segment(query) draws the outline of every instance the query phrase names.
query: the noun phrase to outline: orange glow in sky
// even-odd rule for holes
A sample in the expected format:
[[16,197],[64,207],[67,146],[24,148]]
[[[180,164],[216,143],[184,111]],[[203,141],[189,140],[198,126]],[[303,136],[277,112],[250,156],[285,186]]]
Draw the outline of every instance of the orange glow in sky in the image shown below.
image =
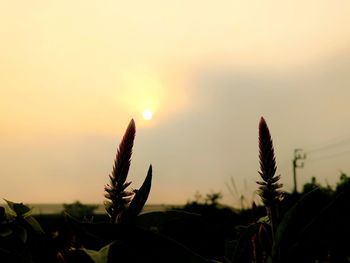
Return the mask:
[[[259,1],[228,0],[220,1],[169,1],[155,0],[134,2],[126,1],[67,1],[36,0],[32,1],[0,1],[0,152],[1,196],[10,200],[28,202],[70,202],[78,199],[84,202],[103,202],[103,189],[113,164],[116,148],[130,119],[135,118],[137,129],[134,154],[130,172],[136,188],[143,178],[150,162],[154,168],[154,184],[150,197],[150,203],[180,203],[190,199],[197,190],[204,193],[214,190],[223,192],[226,204],[234,202],[224,184],[232,174],[246,194],[253,193],[257,174],[256,130],[260,116],[264,115],[274,136],[286,187],[290,186],[290,155],[295,147],[305,147],[349,134],[349,110],[348,106],[350,75],[348,62],[350,58],[350,1],[333,0]],[[324,168],[306,162],[304,181],[316,173],[322,181],[336,182],[337,169],[350,170],[347,162],[336,159]]]

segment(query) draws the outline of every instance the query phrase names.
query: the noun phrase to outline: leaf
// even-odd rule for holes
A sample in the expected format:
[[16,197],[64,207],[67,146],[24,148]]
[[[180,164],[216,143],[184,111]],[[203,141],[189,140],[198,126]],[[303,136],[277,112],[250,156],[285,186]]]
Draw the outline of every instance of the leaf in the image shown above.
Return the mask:
[[263,216],[262,218],[261,216],[257,222],[260,223],[264,223],[270,225],[271,224],[270,219],[268,216]]
[[13,232],[13,230],[9,227],[6,225],[1,225],[0,228],[0,236],[2,237],[6,237],[12,234]]
[[246,257],[247,251],[249,254],[251,243],[251,239],[253,235],[257,232],[258,228],[258,224],[252,224],[248,226],[237,226],[237,228],[240,233],[237,242],[237,244],[234,250],[233,257],[231,260],[233,262],[242,262],[242,260]]
[[110,247],[109,258],[110,262],[163,262],[170,263],[187,262],[198,263],[211,262],[202,257],[180,243],[164,235],[159,234],[143,229],[135,227],[131,227],[123,236],[118,236],[118,240]]
[[281,245],[282,241],[283,243],[284,238],[288,238],[289,234],[289,230],[292,223],[296,216],[299,212],[302,206],[313,197],[313,195],[317,192],[318,188],[316,188],[303,196],[286,212],[282,220],[278,226],[275,237],[274,243],[272,249],[272,258],[274,259],[278,256]]
[[12,212],[14,212],[16,216],[19,216],[25,218],[31,215],[32,211],[32,209],[22,203],[17,203],[4,199]]
[[24,228],[20,226],[17,226],[15,230],[15,235],[24,243],[26,243],[27,239],[27,230]]
[[201,215],[184,211],[178,210],[170,210],[166,211],[159,211],[149,212],[143,213],[138,216],[136,220],[136,225],[147,229],[154,229],[154,227],[160,227],[170,222],[172,222],[176,221],[177,223],[180,221],[187,221],[192,219],[201,217]]
[[0,207],[0,222],[4,221],[6,219],[6,215],[5,208],[1,206]]
[[31,226],[33,230],[41,234],[44,234],[44,231],[39,223],[34,217],[30,216],[26,217],[25,219],[30,226]]
[[235,240],[226,240],[225,243],[225,261],[228,263],[232,263],[231,259],[232,260],[234,256],[234,252],[238,242]]
[[95,263],[107,263],[108,261],[108,256],[111,245],[115,242],[113,242],[103,247],[98,251],[82,248],[81,250],[85,252]]
[[100,247],[106,244],[105,240],[100,237],[104,235],[104,234],[115,235],[115,233],[114,228],[119,226],[117,224],[103,223],[83,223],[77,220],[73,217],[66,213],[64,213],[65,218],[68,228],[81,240],[87,241],[91,241],[97,246],[95,247]]
[[129,206],[127,212],[127,216],[133,218],[131,217],[136,217],[142,210],[146,202],[151,188],[152,176],[152,165],[150,165],[147,175],[141,187],[136,193]]
[[[308,232],[309,231],[324,220],[326,218],[340,218],[344,216],[344,214],[347,214],[347,210],[349,209],[349,205],[348,201],[350,196],[350,189],[341,192],[337,195],[335,197],[332,201],[320,210],[304,228],[300,231],[299,236],[300,239],[304,239]],[[346,204],[346,206],[341,209],[337,211],[337,207],[342,204]],[[332,226],[328,226],[329,228]]]

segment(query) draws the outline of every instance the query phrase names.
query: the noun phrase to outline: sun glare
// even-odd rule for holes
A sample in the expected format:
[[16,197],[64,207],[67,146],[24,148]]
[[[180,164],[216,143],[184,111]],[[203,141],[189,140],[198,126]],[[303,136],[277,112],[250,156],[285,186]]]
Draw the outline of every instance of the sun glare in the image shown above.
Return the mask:
[[151,120],[153,116],[153,114],[151,110],[147,109],[145,109],[142,113],[143,119],[146,120]]

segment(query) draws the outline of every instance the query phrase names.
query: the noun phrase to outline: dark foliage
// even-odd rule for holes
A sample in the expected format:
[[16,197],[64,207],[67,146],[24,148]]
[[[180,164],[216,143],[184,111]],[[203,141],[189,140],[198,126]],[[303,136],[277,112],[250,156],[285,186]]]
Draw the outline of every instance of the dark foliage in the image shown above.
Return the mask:
[[345,173],[341,174],[335,189],[329,186],[324,187],[314,178],[304,185],[302,193],[284,194],[283,200],[279,182],[280,176],[276,176],[276,160],[270,132],[263,117],[259,125],[259,149],[260,171],[259,193],[263,202],[262,207],[253,203],[251,208],[238,211],[220,205],[221,192],[211,192],[203,198],[198,194],[195,200],[173,210],[140,214],[151,190],[152,170],[151,165],[141,187],[137,190],[126,190],[130,183],[126,182],[130,163],[135,132],[135,123],[131,121],[119,147],[109,185],[106,186],[106,198],[110,200],[106,207],[108,215],[96,215],[92,218],[94,208],[77,202],[65,206],[66,214],[31,216],[31,208],[20,203],[7,201],[9,209],[0,208],[0,262],[45,263],[49,262],[66,263],[93,262],[98,263],[121,262],[212,262],[283,263],[350,262],[350,244],[348,240],[350,233],[350,179]]

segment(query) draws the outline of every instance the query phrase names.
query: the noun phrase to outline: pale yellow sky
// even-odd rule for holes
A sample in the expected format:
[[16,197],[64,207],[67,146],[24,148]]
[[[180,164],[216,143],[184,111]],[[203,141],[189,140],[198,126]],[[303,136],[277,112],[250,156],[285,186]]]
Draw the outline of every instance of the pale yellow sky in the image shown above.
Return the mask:
[[[294,147],[304,147],[349,134],[349,127],[345,124],[349,116],[348,97],[350,45],[350,1],[304,1],[160,1],[55,1],[39,0],[35,1],[0,1],[0,172],[3,178],[0,194],[5,198],[28,202],[68,202],[77,199],[88,202],[100,202],[103,198],[102,190],[111,167],[116,147],[129,119],[135,118],[138,130],[132,172],[136,186],[141,182],[150,162],[154,165],[155,177],[150,203],[179,203],[191,198],[196,190],[207,192],[211,190],[223,190],[227,204],[233,201],[223,184],[231,174],[240,182],[247,181],[246,195],[254,190],[254,181],[257,174],[256,127],[260,115],[267,114],[267,121],[271,120],[279,137],[276,141],[286,145],[281,158],[285,159],[284,172],[290,176],[288,160]],[[143,121],[140,114],[145,107],[154,110],[154,119],[150,122]],[[293,136],[287,136],[286,119],[300,123]],[[346,169],[345,164],[339,162],[327,166],[335,180],[337,169]],[[231,139],[234,132],[243,136],[242,140]],[[318,172],[316,167],[309,166],[308,175]],[[325,127],[330,129],[316,135],[313,133]],[[232,153],[233,149],[238,152],[244,152],[243,156]],[[217,144],[212,144],[217,136],[221,137]],[[245,149],[244,140],[252,145]],[[319,176],[324,180],[328,176],[324,174]],[[220,136],[223,129],[228,131]],[[83,180],[85,187],[79,186]]]

